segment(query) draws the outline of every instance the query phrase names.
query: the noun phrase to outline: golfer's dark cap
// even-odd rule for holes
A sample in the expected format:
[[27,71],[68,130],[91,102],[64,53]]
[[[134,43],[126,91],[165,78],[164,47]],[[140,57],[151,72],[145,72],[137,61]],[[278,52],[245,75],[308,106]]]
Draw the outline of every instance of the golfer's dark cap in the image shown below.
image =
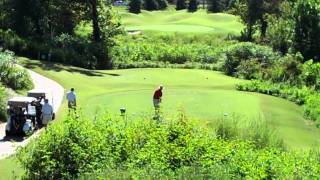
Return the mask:
[[74,88],[71,88],[71,91],[74,91]]

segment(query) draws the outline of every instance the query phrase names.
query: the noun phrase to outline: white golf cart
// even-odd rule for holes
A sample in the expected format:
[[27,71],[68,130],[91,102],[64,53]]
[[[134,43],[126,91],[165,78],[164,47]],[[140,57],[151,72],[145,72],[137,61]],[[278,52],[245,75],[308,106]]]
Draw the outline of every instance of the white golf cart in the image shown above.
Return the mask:
[[35,126],[36,110],[34,103],[37,99],[32,97],[17,97],[10,99],[8,102],[8,118],[5,130],[6,136],[13,135],[24,135],[29,132],[32,132]]

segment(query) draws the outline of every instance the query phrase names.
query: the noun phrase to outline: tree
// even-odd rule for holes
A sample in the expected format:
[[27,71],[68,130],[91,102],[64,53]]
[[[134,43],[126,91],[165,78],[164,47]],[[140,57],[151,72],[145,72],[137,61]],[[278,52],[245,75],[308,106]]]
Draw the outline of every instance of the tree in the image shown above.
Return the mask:
[[163,10],[167,8],[168,4],[167,0],[157,0],[158,4],[158,8],[159,10]]
[[129,12],[137,14],[141,13],[141,0],[130,0],[129,5],[129,9],[128,7]]
[[188,9],[189,12],[193,12],[197,11],[198,7],[198,5],[197,0],[189,0]]
[[302,0],[298,0],[294,7],[294,14],[293,12],[295,26],[294,29],[294,46],[296,50],[301,52],[305,59],[313,59],[319,62],[320,58],[320,0],[307,0],[309,1]]
[[222,9],[221,6],[222,3],[221,0],[209,0],[207,1],[208,3],[208,7],[207,7],[209,12],[211,12],[215,13],[223,11],[220,9]]
[[259,21],[261,38],[263,38],[265,37],[268,25],[268,23],[267,19],[268,15],[280,15],[280,11],[282,0],[263,0],[263,5],[261,9],[259,10],[263,11],[260,13]]
[[144,0],[144,9],[149,10],[147,11],[158,10],[159,5],[157,1],[158,0]]
[[293,39],[294,33],[294,20],[292,16],[293,12],[293,9],[291,5],[287,2],[283,2],[280,8],[281,14],[280,16],[276,14],[270,15],[268,16],[267,23],[268,25],[266,33],[266,39],[270,46],[272,46],[274,50],[279,51],[284,55],[284,54],[288,53],[288,51],[292,46]]
[[79,3],[77,1],[67,0],[13,0],[15,1],[8,0],[4,0],[7,2],[3,12],[6,16],[6,22],[11,22],[7,27],[11,29],[21,37],[33,38],[42,39],[49,37],[53,37],[58,34],[63,33],[73,34],[73,30],[80,20],[79,15],[81,14],[78,7]]
[[252,37],[255,31],[254,26],[261,17],[263,14],[263,9],[262,11],[263,5],[263,0],[240,0],[235,7],[236,14],[240,16],[241,20],[246,24],[246,28],[245,29],[242,33],[244,40],[252,41],[253,39]]
[[176,10],[179,10],[186,9],[186,4],[185,0],[177,0],[176,5]]

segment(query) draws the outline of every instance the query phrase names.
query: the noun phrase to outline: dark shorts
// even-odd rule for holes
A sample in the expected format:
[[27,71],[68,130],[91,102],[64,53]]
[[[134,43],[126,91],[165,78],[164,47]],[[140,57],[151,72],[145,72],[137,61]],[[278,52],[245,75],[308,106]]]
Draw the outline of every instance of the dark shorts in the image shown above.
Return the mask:
[[158,109],[160,108],[160,99],[153,99],[153,103],[155,108]]
[[68,108],[73,109],[77,108],[76,107],[76,103],[71,101],[68,101]]

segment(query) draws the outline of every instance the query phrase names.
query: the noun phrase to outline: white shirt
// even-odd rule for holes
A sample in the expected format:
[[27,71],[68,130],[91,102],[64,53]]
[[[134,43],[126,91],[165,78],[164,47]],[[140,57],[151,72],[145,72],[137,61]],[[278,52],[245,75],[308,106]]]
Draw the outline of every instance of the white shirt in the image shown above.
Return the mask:
[[43,115],[52,115],[53,113],[53,108],[52,107],[49,103],[45,103],[42,107],[42,111]]
[[74,92],[71,91],[67,93],[67,98],[69,102],[75,102],[76,100],[76,96]]

